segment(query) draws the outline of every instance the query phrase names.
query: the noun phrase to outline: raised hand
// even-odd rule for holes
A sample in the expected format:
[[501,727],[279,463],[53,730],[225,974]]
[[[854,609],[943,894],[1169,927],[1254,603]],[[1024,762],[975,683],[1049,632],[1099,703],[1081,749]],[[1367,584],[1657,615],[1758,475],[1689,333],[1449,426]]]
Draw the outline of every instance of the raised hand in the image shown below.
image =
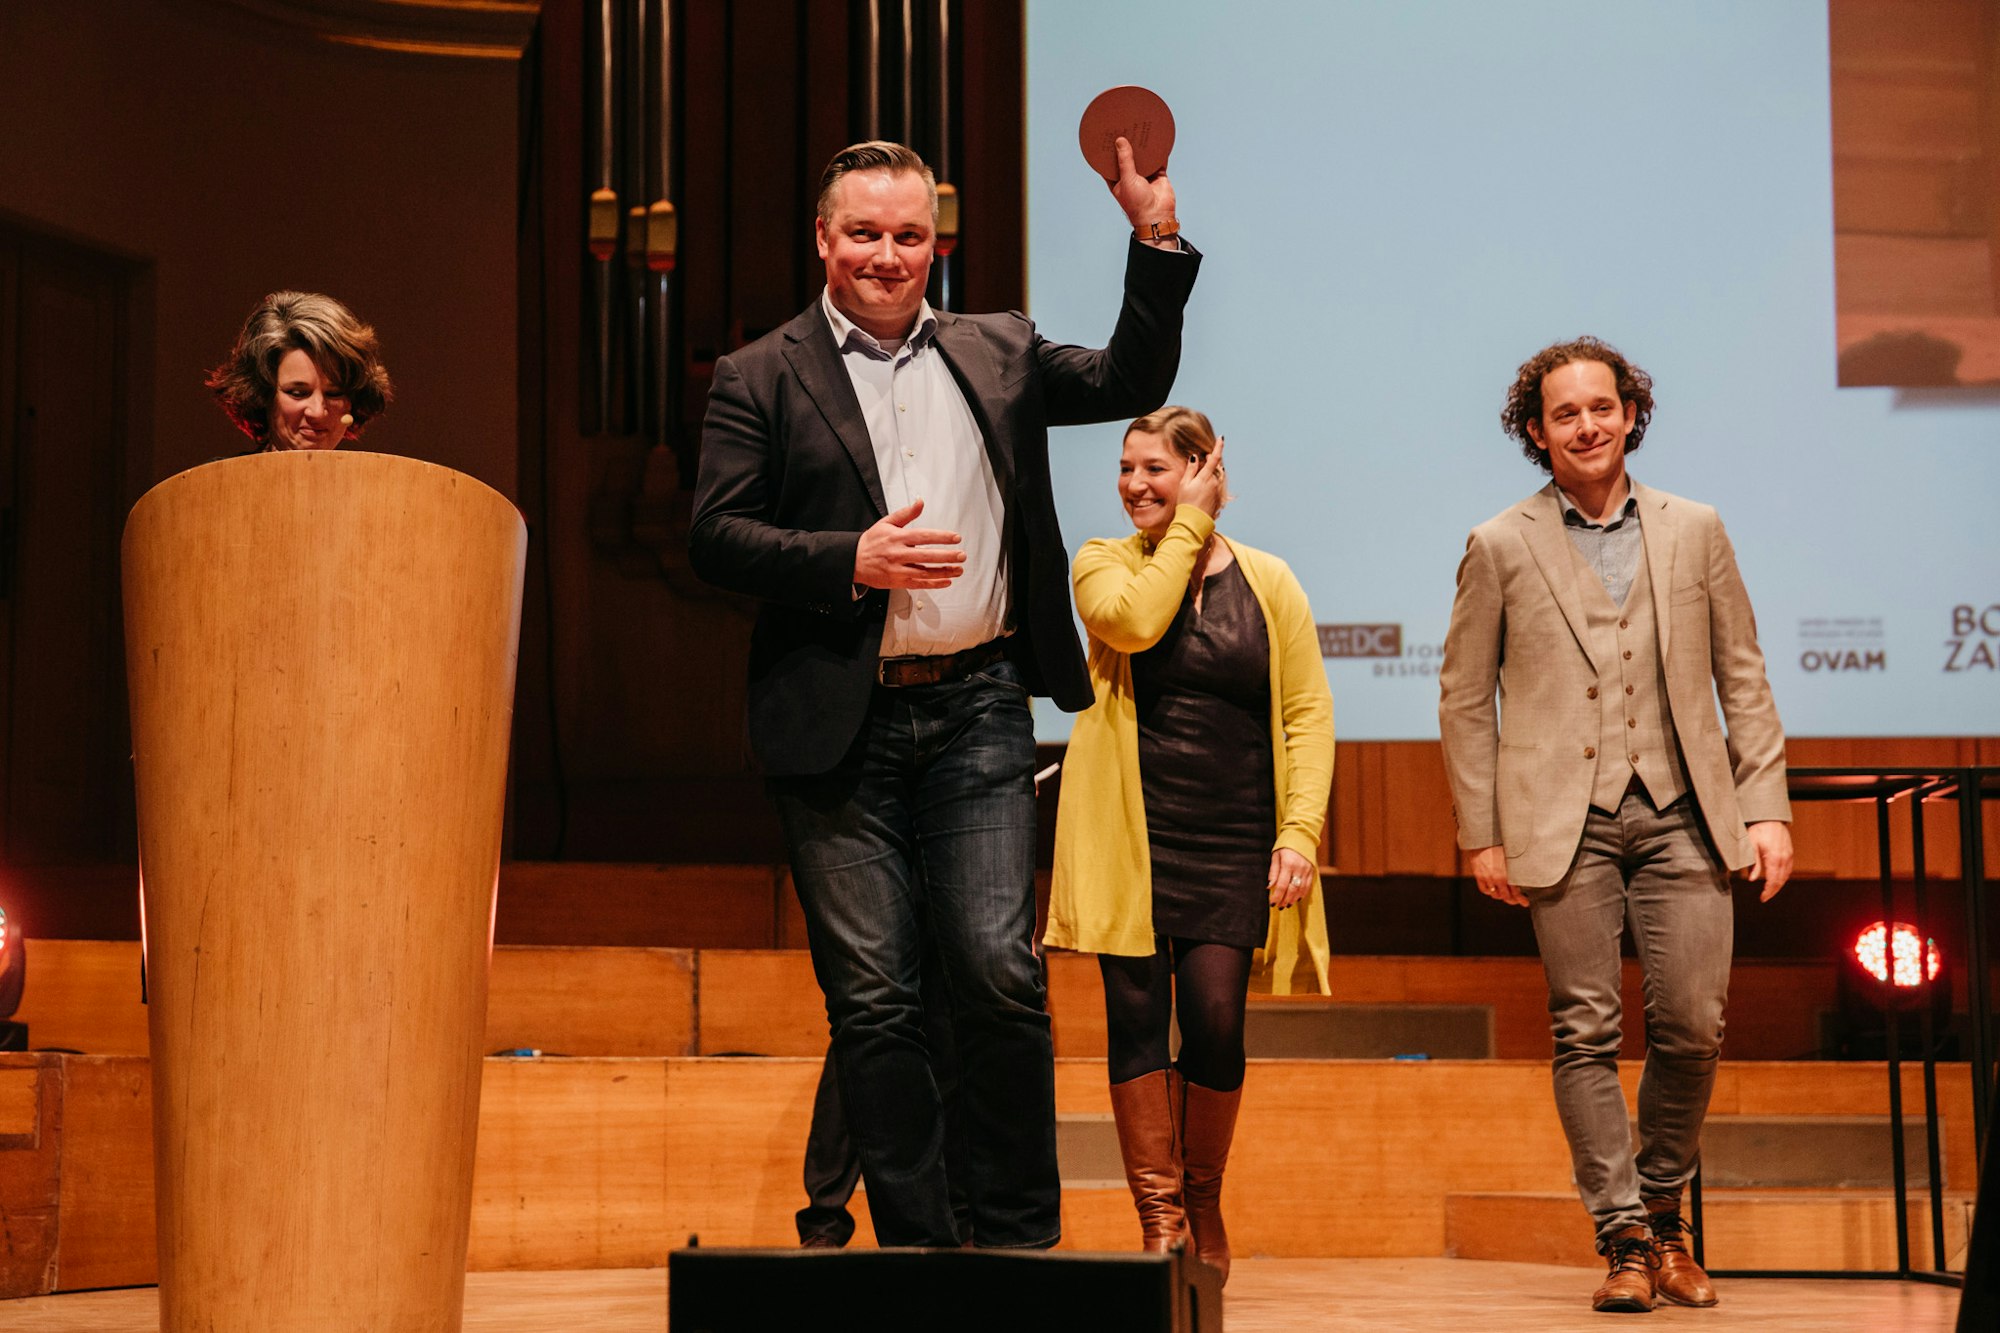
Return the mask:
[[923,512],[922,498],[885,516],[861,534],[856,553],[853,582],[875,588],[932,589],[945,588],[964,572],[965,552],[961,549],[938,549],[956,547],[961,540],[958,534],[941,530],[913,528],[908,525]]
[[[1131,144],[1120,135],[1115,142],[1119,179],[1106,183],[1136,231],[1146,232],[1153,223],[1166,224],[1176,220],[1176,203],[1174,190],[1164,168],[1150,177],[1142,177],[1136,171]],[[1154,244],[1178,244],[1171,240]]]
[[1223,441],[1219,439],[1215,448],[1202,460],[1187,460],[1187,470],[1178,498],[1178,503],[1192,505],[1199,508],[1213,518],[1218,515],[1224,494]]

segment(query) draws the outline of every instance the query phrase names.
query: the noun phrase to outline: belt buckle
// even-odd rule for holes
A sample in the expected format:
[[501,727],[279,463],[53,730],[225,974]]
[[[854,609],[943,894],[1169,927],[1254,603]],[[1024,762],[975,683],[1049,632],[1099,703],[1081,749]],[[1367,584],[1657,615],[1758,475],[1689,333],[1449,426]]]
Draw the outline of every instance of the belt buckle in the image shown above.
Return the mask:
[[878,659],[876,678],[877,684],[889,688],[904,688],[911,684],[926,682],[891,681],[888,677],[892,669],[924,662],[926,659],[920,655],[903,655],[894,657]]

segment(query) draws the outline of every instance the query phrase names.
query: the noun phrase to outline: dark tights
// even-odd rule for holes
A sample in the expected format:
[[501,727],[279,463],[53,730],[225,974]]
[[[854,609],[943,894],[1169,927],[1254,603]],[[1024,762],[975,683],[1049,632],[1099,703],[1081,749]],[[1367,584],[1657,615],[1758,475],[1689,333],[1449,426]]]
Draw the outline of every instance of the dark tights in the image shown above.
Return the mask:
[[1117,1084],[1169,1066],[1169,1019],[1178,1020],[1181,1042],[1178,1067],[1187,1081],[1219,1092],[1240,1088],[1245,1070],[1244,1027],[1251,949],[1178,939],[1163,939],[1153,956],[1098,955],[1106,999],[1109,1081]]

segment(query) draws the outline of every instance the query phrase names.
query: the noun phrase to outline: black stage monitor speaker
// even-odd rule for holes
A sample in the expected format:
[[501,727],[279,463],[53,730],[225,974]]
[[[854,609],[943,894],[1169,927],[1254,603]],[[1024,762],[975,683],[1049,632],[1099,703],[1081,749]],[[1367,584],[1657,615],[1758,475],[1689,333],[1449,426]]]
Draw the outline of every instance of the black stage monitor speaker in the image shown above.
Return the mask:
[[1125,1333],[1216,1333],[1222,1329],[1221,1288],[1217,1273],[1187,1251],[1171,1254],[919,1249],[737,1249],[693,1246],[669,1255],[668,1304],[670,1333],[767,1333],[772,1330],[1036,1330],[1098,1330]]

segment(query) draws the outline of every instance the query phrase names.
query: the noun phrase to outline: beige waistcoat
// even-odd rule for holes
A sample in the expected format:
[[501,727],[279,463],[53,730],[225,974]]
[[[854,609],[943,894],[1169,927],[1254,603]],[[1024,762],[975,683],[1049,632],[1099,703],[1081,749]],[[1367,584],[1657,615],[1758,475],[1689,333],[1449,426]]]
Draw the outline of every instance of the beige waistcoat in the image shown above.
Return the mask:
[[1665,693],[1665,676],[1660,657],[1650,575],[1642,557],[1623,609],[1614,605],[1600,577],[1569,542],[1577,568],[1577,578],[1594,660],[1616,664],[1591,687],[1599,708],[1600,724],[1590,805],[1615,813],[1628,785],[1636,775],[1655,807],[1660,809],[1687,792],[1687,778]]

